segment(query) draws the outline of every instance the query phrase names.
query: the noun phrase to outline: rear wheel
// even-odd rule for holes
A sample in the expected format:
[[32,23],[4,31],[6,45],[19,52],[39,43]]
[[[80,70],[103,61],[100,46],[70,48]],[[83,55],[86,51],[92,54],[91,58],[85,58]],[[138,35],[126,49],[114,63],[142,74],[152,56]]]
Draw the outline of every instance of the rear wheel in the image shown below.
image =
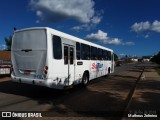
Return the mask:
[[88,85],[89,81],[89,77],[87,73],[86,72],[83,74],[82,83],[83,87],[86,87]]
[[108,72],[107,76],[109,77],[110,73],[110,68],[108,68]]

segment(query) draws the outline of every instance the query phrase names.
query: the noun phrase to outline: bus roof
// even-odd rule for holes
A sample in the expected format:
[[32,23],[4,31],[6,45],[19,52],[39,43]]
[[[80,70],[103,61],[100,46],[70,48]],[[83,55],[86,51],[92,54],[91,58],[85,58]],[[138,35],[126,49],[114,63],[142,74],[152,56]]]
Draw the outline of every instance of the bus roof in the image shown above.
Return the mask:
[[80,42],[81,43],[88,44],[88,45],[100,48],[110,51],[114,52],[113,51],[113,50],[102,46],[88,41],[82,39],[68,34],[66,33],[61,32],[57,30],[47,27],[30,27],[32,28],[27,28],[19,30],[16,30],[15,33],[18,32],[28,30],[41,29],[45,29],[55,35],[60,36],[64,38],[69,39],[73,41]]

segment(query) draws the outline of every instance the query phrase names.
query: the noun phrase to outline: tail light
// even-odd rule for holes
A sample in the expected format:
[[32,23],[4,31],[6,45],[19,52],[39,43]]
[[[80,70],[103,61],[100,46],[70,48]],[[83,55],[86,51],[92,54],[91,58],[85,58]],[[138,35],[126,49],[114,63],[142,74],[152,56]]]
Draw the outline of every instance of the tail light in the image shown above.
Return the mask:
[[44,74],[47,74],[48,72],[48,66],[45,66],[44,69]]

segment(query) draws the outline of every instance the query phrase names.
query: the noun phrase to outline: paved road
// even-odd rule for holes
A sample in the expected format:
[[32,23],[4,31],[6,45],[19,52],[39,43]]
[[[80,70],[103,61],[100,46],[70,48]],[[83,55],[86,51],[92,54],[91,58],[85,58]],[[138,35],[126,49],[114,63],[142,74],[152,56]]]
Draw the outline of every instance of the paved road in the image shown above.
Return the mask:
[[25,84],[21,84],[12,82],[8,79],[0,79],[0,111],[38,111],[42,112],[43,111],[48,111],[43,113],[43,115],[47,115],[49,117],[69,116],[70,117],[77,116],[82,117],[97,117],[97,116],[101,119],[113,119],[117,118],[119,119],[123,119],[122,115],[126,109],[128,103],[128,99],[133,87],[143,70],[143,66],[149,65],[146,63],[134,63],[130,64],[126,64],[120,67],[115,67],[115,73],[109,77],[105,76],[91,81],[87,88],[82,88],[79,85],[74,87],[74,88],[67,91],[63,91],[55,90],[43,87],[29,85]]

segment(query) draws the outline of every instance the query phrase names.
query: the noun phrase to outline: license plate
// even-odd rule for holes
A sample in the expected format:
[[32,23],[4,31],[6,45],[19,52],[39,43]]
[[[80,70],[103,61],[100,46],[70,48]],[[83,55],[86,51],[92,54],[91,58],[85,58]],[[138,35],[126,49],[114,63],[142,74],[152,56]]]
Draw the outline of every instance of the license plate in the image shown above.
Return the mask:
[[42,79],[42,75],[34,75],[34,78],[37,79]]

